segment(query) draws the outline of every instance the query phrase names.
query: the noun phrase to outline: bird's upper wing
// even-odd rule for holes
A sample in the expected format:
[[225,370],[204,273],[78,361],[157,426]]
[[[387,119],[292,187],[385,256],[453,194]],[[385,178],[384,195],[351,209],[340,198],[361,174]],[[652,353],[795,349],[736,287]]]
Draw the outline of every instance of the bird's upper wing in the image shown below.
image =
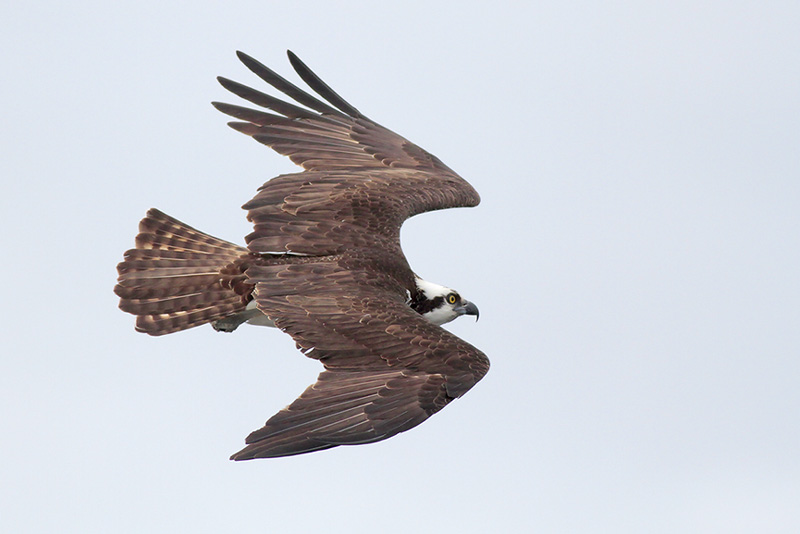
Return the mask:
[[399,229],[405,219],[416,214],[444,208],[475,206],[481,201],[476,191],[464,180],[435,157],[416,145],[367,118],[333,91],[290,51],[290,61],[299,75],[325,102],[299,88],[253,58],[239,52],[238,56],[246,66],[263,80],[304,107],[284,101],[225,78],[218,78],[225,88],[256,105],[269,109],[271,113],[223,103],[213,103],[219,110],[244,122],[231,122],[231,126],[292,159],[307,171],[277,177],[264,184],[257,195],[244,206],[256,230],[246,238],[250,250],[258,253],[335,254],[354,246],[399,245]]
[[247,447],[232,457],[237,460],[298,454],[345,444],[358,444],[383,440],[419,424],[470,389],[488,371],[489,362],[483,353],[449,332],[430,323],[405,304],[394,288],[381,286],[381,280],[364,285],[360,271],[341,266],[338,262],[321,259],[317,262],[252,267],[247,274],[256,284],[256,300],[260,309],[275,321],[276,326],[291,335],[305,354],[322,362],[326,369],[297,400],[268,420],[263,428],[252,433],[247,439]]

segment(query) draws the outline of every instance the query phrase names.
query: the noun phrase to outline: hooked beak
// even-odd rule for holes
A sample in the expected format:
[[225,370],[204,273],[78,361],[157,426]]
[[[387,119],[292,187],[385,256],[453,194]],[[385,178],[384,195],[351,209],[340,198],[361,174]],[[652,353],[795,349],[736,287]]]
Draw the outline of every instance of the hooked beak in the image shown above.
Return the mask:
[[472,315],[476,317],[476,323],[479,318],[479,312],[478,308],[474,303],[464,300],[461,306],[457,308],[458,312],[462,315]]

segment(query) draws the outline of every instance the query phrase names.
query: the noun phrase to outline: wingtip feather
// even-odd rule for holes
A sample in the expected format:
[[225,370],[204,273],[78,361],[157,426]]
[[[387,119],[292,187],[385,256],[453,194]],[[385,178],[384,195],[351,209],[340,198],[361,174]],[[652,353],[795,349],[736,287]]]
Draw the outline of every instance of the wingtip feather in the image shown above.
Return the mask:
[[250,70],[257,74],[258,72],[263,70],[267,71],[272,72],[270,69],[257,60],[251,56],[241,51],[237,51],[237,56],[240,61]]
[[342,112],[353,117],[364,117],[361,113],[339,95],[325,82],[304,63],[300,58],[290,51],[286,50],[291,64],[294,69],[304,82],[327,101]]

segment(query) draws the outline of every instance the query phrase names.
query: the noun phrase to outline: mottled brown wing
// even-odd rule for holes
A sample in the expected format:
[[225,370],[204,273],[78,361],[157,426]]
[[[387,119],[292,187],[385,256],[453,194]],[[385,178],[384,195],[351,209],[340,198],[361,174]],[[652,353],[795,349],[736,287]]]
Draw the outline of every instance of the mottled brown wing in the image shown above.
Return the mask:
[[[236,460],[298,454],[342,445],[368,443],[383,440],[416,426],[466,392],[486,374],[490,364],[483,353],[447,331],[430,323],[410,308],[393,288],[375,284],[363,286],[357,280],[359,273],[339,267],[335,262],[251,268],[248,274],[256,284],[256,300],[260,309],[275,321],[278,327],[292,336],[303,353],[322,362],[326,369],[313,384],[293,403],[268,420],[263,428],[252,433],[247,439],[248,447],[231,457]],[[285,289],[297,280],[304,280],[298,292]]]
[[304,107],[287,102],[224,78],[219,79],[224,87],[252,103],[275,112],[270,113],[228,104],[213,103],[220,111],[246,122],[232,122],[230,126],[285,155],[304,168],[306,172],[281,176],[266,183],[255,197],[244,206],[256,229],[247,239],[250,251],[262,253],[333,254],[354,246],[399,246],[399,228],[406,218],[423,212],[446,208],[476,206],[480,200],[476,191],[464,180],[435,157],[416,145],[367,118],[333,91],[289,51],[290,61],[300,76],[326,103],[299,88],[249,56],[239,52],[239,57],[247,67],[269,84]]

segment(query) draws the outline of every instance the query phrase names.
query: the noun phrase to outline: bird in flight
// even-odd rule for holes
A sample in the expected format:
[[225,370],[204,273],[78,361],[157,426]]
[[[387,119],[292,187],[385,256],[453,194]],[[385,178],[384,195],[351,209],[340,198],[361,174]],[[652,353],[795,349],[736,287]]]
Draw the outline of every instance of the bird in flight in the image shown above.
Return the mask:
[[375,443],[417,426],[474,386],[487,372],[490,364],[484,353],[439,326],[463,315],[478,316],[478,308],[454,290],[422,279],[412,271],[400,246],[400,226],[410,216],[445,208],[477,206],[480,199],[475,189],[436,157],[363,115],[338,95],[290,51],[289,61],[302,80],[325,101],[303,90],[248,55],[238,52],[239,60],[262,80],[294,102],[283,100],[222,77],[217,80],[228,90],[261,109],[214,102],[216,109],[236,119],[228,125],[289,158],[305,170],[268,180],[243,207],[254,226],[244,247],[212,237],[152,208],[140,223],[135,248],[125,252],[115,289],[121,309],[136,316],[136,330],[157,336],[209,323],[218,331],[231,332],[244,323],[276,327],[290,335],[301,352],[325,366],[315,383],[246,438],[246,447],[230,458],[236,460],[289,456],[345,445]]

